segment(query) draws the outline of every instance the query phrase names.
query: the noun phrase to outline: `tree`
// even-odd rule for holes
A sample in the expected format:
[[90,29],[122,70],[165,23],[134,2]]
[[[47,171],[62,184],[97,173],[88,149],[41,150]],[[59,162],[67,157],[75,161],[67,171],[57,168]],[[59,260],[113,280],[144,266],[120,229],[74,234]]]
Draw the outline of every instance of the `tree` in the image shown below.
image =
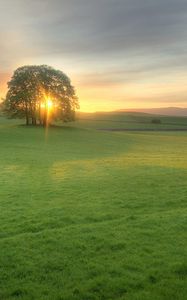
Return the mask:
[[61,71],[45,65],[38,66],[24,66],[17,69],[8,83],[8,91],[3,104],[5,113],[12,118],[25,118],[27,126],[32,123],[33,125],[40,124],[46,126],[53,120],[72,121],[75,119],[75,110],[79,108],[78,98],[76,97],[75,90],[71,83],[70,79]]

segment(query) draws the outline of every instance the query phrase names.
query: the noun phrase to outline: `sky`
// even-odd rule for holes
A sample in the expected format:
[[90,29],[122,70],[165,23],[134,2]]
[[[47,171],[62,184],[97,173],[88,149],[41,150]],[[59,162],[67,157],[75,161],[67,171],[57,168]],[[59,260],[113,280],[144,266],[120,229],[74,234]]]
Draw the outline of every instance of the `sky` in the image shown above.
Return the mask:
[[120,109],[179,106],[187,108],[187,0],[31,0],[0,0],[0,98],[6,95],[7,83],[16,68],[24,65],[41,64],[46,64],[61,70],[69,76],[75,88],[79,98],[81,111],[108,111]]

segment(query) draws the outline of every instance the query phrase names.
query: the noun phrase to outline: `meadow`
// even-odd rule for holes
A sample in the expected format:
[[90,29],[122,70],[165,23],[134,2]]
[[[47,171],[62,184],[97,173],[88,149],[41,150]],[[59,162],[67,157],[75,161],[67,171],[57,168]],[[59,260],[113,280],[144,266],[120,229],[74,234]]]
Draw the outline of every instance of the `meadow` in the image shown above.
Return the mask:
[[23,126],[21,121],[6,120],[0,117],[0,263],[0,300],[22,299],[27,300],[161,300],[185,300],[187,293],[187,241],[186,237],[187,221],[186,215],[187,183],[187,132],[159,132],[133,131],[115,132],[96,130],[102,128],[148,128],[156,126],[160,128],[187,128],[186,118],[160,117],[163,124],[156,125],[150,123],[152,116],[136,114],[107,115],[87,116],[73,123],[46,129]]

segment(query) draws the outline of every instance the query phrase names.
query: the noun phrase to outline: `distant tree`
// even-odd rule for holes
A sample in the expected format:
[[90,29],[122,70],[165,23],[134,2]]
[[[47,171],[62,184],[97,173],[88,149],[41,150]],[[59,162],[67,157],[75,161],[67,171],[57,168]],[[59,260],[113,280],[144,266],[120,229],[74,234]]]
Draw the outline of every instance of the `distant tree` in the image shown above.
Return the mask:
[[74,88],[71,84],[70,79],[61,71],[45,65],[39,66],[24,66],[17,69],[8,83],[8,91],[3,104],[4,106],[4,111],[10,118],[25,118],[27,125],[31,124],[35,125],[40,124],[45,126],[54,120],[61,120],[65,122],[74,120],[75,116],[75,110],[79,108],[78,98],[76,96]]
[[151,123],[154,124],[161,124],[161,120],[157,118],[155,118],[151,120]]

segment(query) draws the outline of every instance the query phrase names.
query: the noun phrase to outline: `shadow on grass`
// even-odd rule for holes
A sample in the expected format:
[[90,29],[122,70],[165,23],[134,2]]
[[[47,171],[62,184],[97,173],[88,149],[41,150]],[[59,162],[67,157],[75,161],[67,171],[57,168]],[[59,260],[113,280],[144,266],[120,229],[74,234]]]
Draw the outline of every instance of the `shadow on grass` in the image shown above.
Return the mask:
[[24,124],[20,124],[16,126],[24,128],[30,128],[48,130],[59,130],[76,131],[83,131],[87,130],[86,128],[82,128],[71,126],[64,125],[60,125],[52,124],[46,127],[43,126],[38,124],[36,125],[31,125],[33,124],[28,125]]

